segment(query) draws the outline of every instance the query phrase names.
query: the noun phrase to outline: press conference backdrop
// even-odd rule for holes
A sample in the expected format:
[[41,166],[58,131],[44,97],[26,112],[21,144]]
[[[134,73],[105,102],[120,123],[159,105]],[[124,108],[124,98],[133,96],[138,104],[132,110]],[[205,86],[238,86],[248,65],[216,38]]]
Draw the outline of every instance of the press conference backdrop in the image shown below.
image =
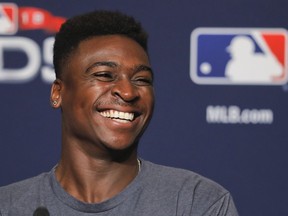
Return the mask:
[[288,216],[288,171],[288,126],[287,43],[288,11],[288,1],[280,0],[224,0],[140,1],[126,0],[118,1],[66,0],[56,1],[17,0],[9,2],[0,2],[0,157],[0,185],[4,185],[48,171],[57,163],[60,154],[61,132],[60,111],[51,109],[49,102],[50,85],[54,78],[52,62],[52,45],[55,32],[66,18],[95,9],[106,9],[119,10],[134,16],[141,21],[150,35],[149,42],[149,50],[152,66],[155,73],[156,106],[153,119],[141,142],[139,152],[141,157],[161,164],[193,170],[218,182],[231,191],[240,214],[244,216]]

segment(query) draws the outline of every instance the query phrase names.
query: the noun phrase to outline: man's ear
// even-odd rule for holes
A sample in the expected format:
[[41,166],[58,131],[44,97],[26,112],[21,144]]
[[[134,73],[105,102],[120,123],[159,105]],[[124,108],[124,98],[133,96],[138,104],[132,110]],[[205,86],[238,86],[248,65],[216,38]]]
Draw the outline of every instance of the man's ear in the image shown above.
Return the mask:
[[56,109],[57,108],[61,107],[62,98],[61,96],[61,92],[63,88],[63,84],[61,80],[60,79],[56,79],[53,83],[51,87],[50,100],[51,106]]

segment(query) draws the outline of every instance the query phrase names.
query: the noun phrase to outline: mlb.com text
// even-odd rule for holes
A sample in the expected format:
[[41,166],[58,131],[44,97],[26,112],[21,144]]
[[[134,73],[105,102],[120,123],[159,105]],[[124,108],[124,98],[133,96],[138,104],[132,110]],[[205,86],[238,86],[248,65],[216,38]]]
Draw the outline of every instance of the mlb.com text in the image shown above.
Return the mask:
[[211,124],[215,123],[222,124],[272,124],[273,122],[273,111],[270,109],[242,109],[238,106],[233,105],[229,106],[224,106],[218,105],[214,106],[210,105],[206,107],[206,122]]

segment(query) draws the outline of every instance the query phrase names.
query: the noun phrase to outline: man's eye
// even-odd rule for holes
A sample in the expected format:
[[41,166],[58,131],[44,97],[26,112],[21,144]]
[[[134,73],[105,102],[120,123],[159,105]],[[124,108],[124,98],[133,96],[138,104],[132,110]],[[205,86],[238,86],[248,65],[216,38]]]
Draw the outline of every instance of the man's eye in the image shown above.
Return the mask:
[[96,79],[100,80],[101,81],[108,82],[113,80],[114,78],[112,74],[108,72],[96,72],[98,73],[94,73],[93,76],[97,78]]
[[151,78],[141,77],[137,77],[139,78],[135,78],[134,81],[135,84],[141,86],[149,86],[153,85],[153,80]]

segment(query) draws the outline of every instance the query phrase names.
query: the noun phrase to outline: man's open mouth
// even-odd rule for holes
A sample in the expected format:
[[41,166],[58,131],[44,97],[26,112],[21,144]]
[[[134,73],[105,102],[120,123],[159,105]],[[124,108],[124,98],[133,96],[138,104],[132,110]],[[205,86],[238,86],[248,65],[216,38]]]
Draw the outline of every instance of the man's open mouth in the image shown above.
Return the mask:
[[124,112],[113,110],[107,110],[105,111],[99,112],[102,116],[108,118],[116,120],[123,122],[132,121],[134,118],[134,113]]

